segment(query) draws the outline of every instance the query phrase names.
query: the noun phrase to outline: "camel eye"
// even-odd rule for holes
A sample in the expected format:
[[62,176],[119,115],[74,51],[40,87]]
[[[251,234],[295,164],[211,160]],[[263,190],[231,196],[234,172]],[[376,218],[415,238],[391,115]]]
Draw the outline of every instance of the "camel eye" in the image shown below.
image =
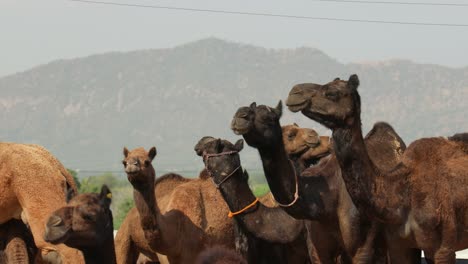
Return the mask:
[[84,213],[82,216],[83,219],[87,221],[93,221],[95,220],[95,216],[91,214],[87,213]]
[[326,91],[325,94],[326,97],[331,100],[336,101],[339,97],[339,92],[337,91]]
[[291,141],[294,139],[295,136],[296,135],[292,133],[288,135],[288,140]]

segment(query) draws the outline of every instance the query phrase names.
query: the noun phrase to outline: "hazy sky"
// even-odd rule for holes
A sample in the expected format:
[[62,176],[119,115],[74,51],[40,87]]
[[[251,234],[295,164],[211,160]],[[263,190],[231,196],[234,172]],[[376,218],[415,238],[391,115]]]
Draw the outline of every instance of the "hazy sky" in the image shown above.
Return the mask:
[[[111,51],[125,51],[142,49],[165,48],[208,37],[214,37],[271,48],[293,48],[303,46],[316,47],[342,62],[354,62],[383,60],[395,58],[412,60],[424,63],[434,63],[455,67],[468,66],[468,27],[432,27],[341,22],[204,13],[80,3],[67,0],[20,1],[16,0],[0,0],[0,31],[1,37],[0,60],[0,77],[57,59],[70,58]],[[199,0],[195,1],[175,0],[112,0],[116,2],[145,5],[157,5],[293,15],[339,18],[437,23],[468,24],[468,7],[422,6],[343,3],[321,1],[247,0],[228,1],[220,0]],[[430,0],[437,3],[468,3],[462,0]]]

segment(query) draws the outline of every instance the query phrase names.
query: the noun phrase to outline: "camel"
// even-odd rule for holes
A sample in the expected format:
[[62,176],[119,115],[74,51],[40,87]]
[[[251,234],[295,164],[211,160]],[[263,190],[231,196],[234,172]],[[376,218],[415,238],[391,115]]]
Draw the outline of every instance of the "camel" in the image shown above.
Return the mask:
[[[235,145],[226,140],[216,139],[212,137],[204,137],[195,145],[195,150],[199,156],[203,156],[206,168],[210,173],[213,182],[220,191],[231,211],[231,213],[227,216],[236,218],[238,224],[257,239],[254,246],[249,245],[249,250],[253,250],[256,255],[254,259],[250,258],[248,263],[310,263],[306,241],[306,234],[303,220],[297,220],[286,214],[281,208],[275,207],[267,207],[255,197],[248,184],[248,175],[246,171],[242,171],[238,152],[242,151],[243,145],[243,139],[239,140]],[[266,248],[267,251],[262,252],[260,248]],[[270,198],[267,194],[263,200]]]
[[361,128],[361,103],[358,91],[359,79],[357,75],[351,75],[348,81],[337,79],[324,85],[314,84],[299,84],[293,87],[286,102],[290,110],[294,112],[300,111],[306,116],[332,130],[335,154],[342,171],[342,175],[349,193],[356,206],[370,217],[385,224],[385,230],[390,256],[392,263],[410,263],[408,256],[412,248],[423,249],[428,263],[456,263],[455,252],[468,247],[467,221],[468,213],[466,203],[468,196],[466,189],[468,185],[468,155],[463,150],[463,142],[439,138],[425,138],[417,140],[410,144],[397,164],[389,170],[382,169],[371,159],[372,155],[366,148]]
[[59,161],[54,157],[43,147],[36,145],[20,144],[4,142],[0,144],[0,213],[0,225],[12,219],[21,219],[30,229],[34,238],[35,244],[40,251],[43,258],[47,259],[47,255],[52,255],[57,253],[61,256],[65,263],[83,263],[83,258],[81,254],[78,250],[69,248],[63,245],[58,245],[54,246],[44,241],[43,236],[46,219],[54,210],[66,205],[65,197],[68,189],[76,190],[76,186],[72,177]]
[[29,229],[19,220],[13,219],[5,223],[0,226],[0,251],[4,254],[5,258],[4,262],[0,261],[0,263],[29,263],[33,263],[35,257],[37,252],[32,235]]
[[93,193],[74,195],[74,192],[70,192],[67,196],[67,205],[53,212],[47,220],[46,229],[44,236],[45,240],[53,244],[58,244],[63,243],[70,247],[78,249],[83,253],[86,264],[98,264],[96,263],[112,264],[116,263],[113,232],[113,220],[110,208],[112,193],[106,185],[102,185],[100,194]]
[[[120,227],[115,238],[115,243],[117,259],[117,263],[158,263],[158,262],[167,264],[168,262],[165,256],[152,251],[144,236],[142,226],[134,223],[140,223],[140,217],[137,208],[133,207],[127,214]],[[189,182],[191,180],[181,177],[172,177],[164,175],[156,179],[155,186],[155,194],[159,205],[164,207],[169,199],[164,196],[170,195],[175,187],[183,183]],[[208,179],[208,177],[205,170],[202,170],[199,175],[199,179]]]
[[[327,230],[328,239],[318,237],[312,238],[317,249],[320,259],[324,263],[334,263],[341,254],[341,262],[366,263],[385,262],[385,246],[378,237],[382,236],[380,225],[377,221],[370,221],[356,208],[347,191],[342,177],[340,168],[334,155],[321,158],[318,164],[301,172],[294,168],[288,154],[295,152],[294,145],[288,140],[284,140],[284,134],[279,122],[282,112],[282,106],[281,102],[274,108],[262,105],[258,106],[254,103],[247,107],[241,107],[234,116],[231,127],[235,133],[243,136],[247,144],[258,149],[264,168],[266,178],[273,194],[286,212],[299,219],[308,219],[317,225],[313,230]],[[383,161],[381,167],[391,163],[397,163],[406,145],[388,124],[382,123],[377,123],[368,135],[366,142],[376,160]],[[329,149],[329,143],[327,138],[323,138],[320,149]],[[414,251],[412,257],[419,260],[418,252]]]
[[[171,264],[186,263],[193,262],[197,255],[206,248],[218,244],[231,248],[235,248],[234,228],[233,221],[227,218],[228,209],[220,194],[207,179],[186,179],[176,174],[168,174],[155,180],[155,171],[151,163],[156,155],[156,148],[152,147],[147,153],[142,147],[130,151],[125,147],[123,164],[129,181],[134,189],[134,198],[139,220],[135,232],[139,237],[132,240],[145,241],[151,252],[165,255]],[[125,242],[122,248],[129,248],[133,246]],[[157,193],[164,189],[163,195],[160,199]],[[129,251],[118,253],[124,258]],[[127,263],[128,259],[122,259],[123,263]],[[170,184],[161,184],[168,180]],[[170,182],[180,182],[175,184]]]
[[225,247],[215,246],[216,247],[209,248],[200,253],[195,262],[195,264],[247,264],[247,262],[241,255],[234,251]]
[[319,136],[315,130],[307,128],[302,128],[295,124],[282,126],[282,136],[285,150],[289,157],[296,165],[297,170],[301,172],[312,165],[316,164],[321,158],[327,156],[330,152],[329,136]]

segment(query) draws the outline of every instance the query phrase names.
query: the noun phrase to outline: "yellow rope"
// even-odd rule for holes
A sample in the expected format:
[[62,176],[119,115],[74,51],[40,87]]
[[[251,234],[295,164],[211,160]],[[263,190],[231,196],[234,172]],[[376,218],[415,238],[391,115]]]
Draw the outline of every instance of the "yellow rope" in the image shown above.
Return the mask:
[[254,206],[256,205],[256,204],[259,200],[257,197],[252,203],[248,205],[244,208],[239,211],[232,213],[234,212],[229,212],[228,215],[229,218],[232,218],[234,216],[242,213]]

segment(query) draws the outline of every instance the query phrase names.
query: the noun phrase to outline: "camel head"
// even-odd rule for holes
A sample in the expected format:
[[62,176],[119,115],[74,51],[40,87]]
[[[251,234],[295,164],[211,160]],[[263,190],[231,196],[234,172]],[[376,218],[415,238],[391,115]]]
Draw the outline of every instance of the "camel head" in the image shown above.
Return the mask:
[[282,114],[282,102],[279,101],[278,105],[274,108],[264,105],[257,106],[255,102],[248,107],[240,107],[235,114],[231,123],[231,129],[238,135],[242,135],[248,144],[253,147],[266,146],[270,145],[278,140],[281,140],[282,135],[279,120]]
[[[240,158],[238,153],[243,149],[243,141],[244,140],[240,139],[234,144],[226,140],[211,138],[211,140],[206,140],[207,137],[204,137],[196,144],[195,149],[197,155],[202,156],[205,164],[205,168],[208,170],[210,175],[215,183],[219,183],[223,182],[226,178],[231,176],[230,173],[235,171],[240,168]],[[223,155],[215,155],[217,154],[221,154],[224,153],[227,153]],[[244,176],[248,178],[248,175],[244,174]]]
[[307,83],[295,85],[290,92],[285,105],[293,112],[302,111],[303,114],[312,119],[331,129],[347,127],[352,125],[356,122],[360,122],[360,98],[357,89],[359,85],[359,80],[356,74],[350,76],[348,81],[341,80],[338,78],[324,85],[320,85],[311,83]]
[[80,194],[73,197],[73,193],[69,192],[67,196],[67,205],[53,212],[48,219],[46,225],[46,229],[44,237],[45,241],[55,244],[63,243],[69,247],[78,248],[84,248],[100,246],[107,239],[109,234],[113,234],[113,227],[112,214],[110,210],[111,196],[111,192],[107,186],[103,185],[99,194],[95,193]]
[[317,163],[322,157],[327,156],[330,152],[331,147],[330,144],[329,137],[323,136],[319,136],[315,130],[307,128],[301,128],[295,123],[292,125],[287,125],[282,127],[283,135],[283,140],[285,148],[286,153],[290,156],[291,159],[295,159],[300,158],[307,162],[309,165]]
[[148,183],[150,184],[154,184],[155,178],[155,171],[151,163],[157,153],[156,148],[152,147],[147,153],[144,148],[140,147],[130,151],[126,148],[123,149],[124,158],[122,162],[129,181],[134,187],[142,186]]

